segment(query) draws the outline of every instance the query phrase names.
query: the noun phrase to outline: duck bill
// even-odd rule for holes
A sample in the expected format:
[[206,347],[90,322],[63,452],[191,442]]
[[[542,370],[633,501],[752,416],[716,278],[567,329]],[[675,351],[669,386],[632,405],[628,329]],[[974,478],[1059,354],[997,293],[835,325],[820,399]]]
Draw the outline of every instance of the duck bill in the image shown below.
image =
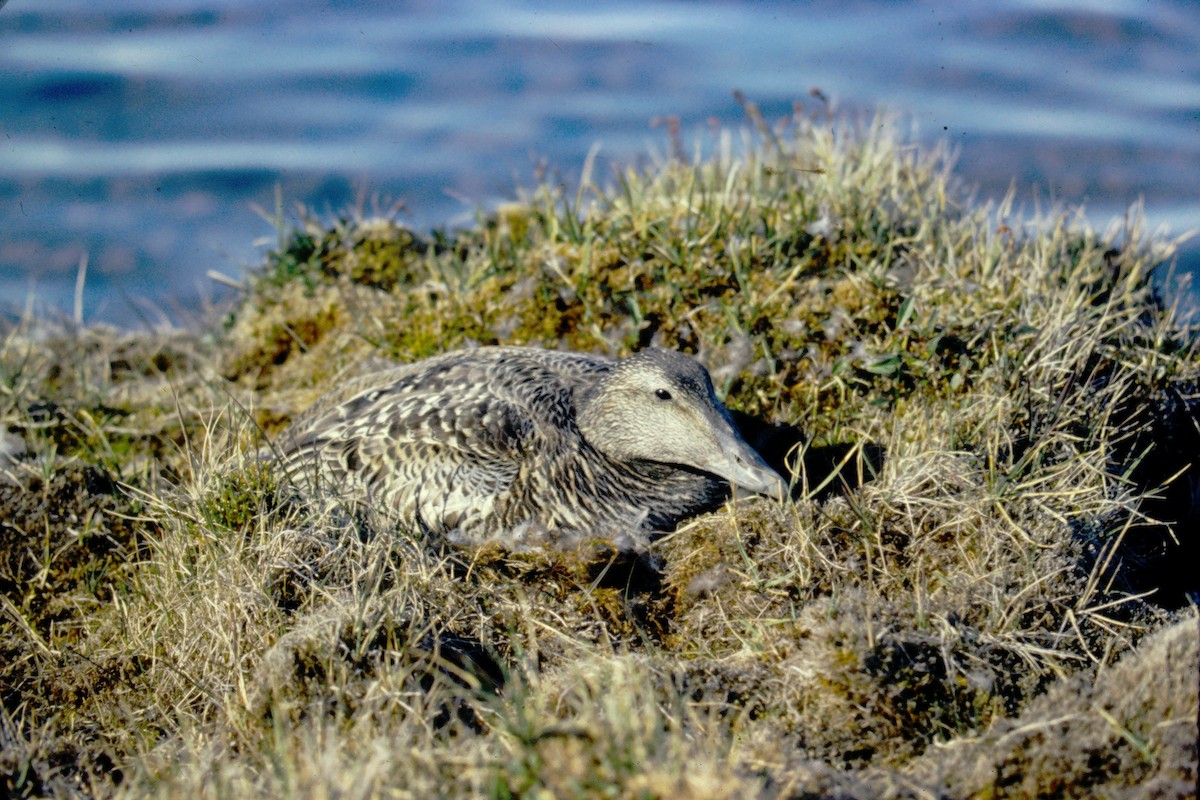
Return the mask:
[[762,458],[747,442],[732,429],[722,438],[721,449],[723,457],[721,463],[710,465],[707,470],[721,477],[732,485],[737,495],[750,494],[759,494],[782,500],[790,497],[790,490],[786,481],[771,467]]

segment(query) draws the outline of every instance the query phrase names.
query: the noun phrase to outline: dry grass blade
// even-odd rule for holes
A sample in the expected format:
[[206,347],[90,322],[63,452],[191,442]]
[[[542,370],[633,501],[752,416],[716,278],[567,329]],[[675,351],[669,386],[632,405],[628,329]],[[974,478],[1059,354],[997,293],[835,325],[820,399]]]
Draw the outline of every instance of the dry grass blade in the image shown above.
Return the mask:
[[[685,159],[682,147],[603,182],[589,164],[576,190],[543,183],[463,232],[418,235],[397,222],[394,209],[357,209],[335,219],[277,214],[280,241],[211,330],[131,333],[25,319],[0,334],[0,791],[20,796],[755,797],[1074,796],[1195,785],[1195,749],[1180,734],[1196,703],[1194,612],[1187,612],[1200,519],[1200,372],[1195,333],[1154,297],[1150,271],[1170,255],[1171,242],[1143,235],[1136,221],[1101,237],[1066,213],[1022,219],[1011,197],[994,207],[972,207],[953,183],[948,152],[905,145],[891,120],[796,116],[776,126],[747,102],[750,131],[721,131]],[[561,347],[619,355],[654,344],[693,353],[708,366],[747,438],[795,484],[791,503],[741,499],[656,541],[648,553],[623,553],[603,539],[557,549],[457,548],[412,531],[381,529],[334,502],[303,502],[269,463],[270,438],[323,392],[379,365],[490,342]]]

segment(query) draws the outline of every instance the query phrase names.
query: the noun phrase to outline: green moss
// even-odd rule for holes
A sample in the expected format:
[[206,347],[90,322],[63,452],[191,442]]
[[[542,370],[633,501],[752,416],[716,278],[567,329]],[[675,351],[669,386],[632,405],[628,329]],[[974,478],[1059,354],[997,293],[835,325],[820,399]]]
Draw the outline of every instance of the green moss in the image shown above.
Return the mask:
[[103,603],[122,591],[126,567],[134,557],[147,530],[136,519],[137,506],[121,495],[111,475],[76,462],[55,469],[47,476],[30,476],[24,485],[0,483],[0,527],[7,545],[0,554],[0,591],[20,609],[29,611],[31,623],[47,635],[52,620],[62,620],[73,613],[75,604]]
[[[42,786],[89,763],[116,765],[94,779],[101,793],[229,795],[600,796],[879,796],[902,776],[916,791],[1006,794],[1006,788],[940,771],[965,744],[1008,729],[1024,751],[1000,753],[982,773],[1057,792],[1144,781],[1174,758],[1153,750],[1166,712],[1125,713],[1087,748],[1098,769],[1053,778],[1070,759],[1038,755],[1059,733],[1037,722],[1047,742],[1028,741],[1016,720],[1056,690],[1077,696],[1138,640],[1196,582],[1177,568],[1195,548],[1194,482],[1200,368],[1193,339],[1154,299],[1147,276],[1170,248],[1130,227],[1116,246],[1060,216],[1026,226],[1009,209],[968,207],[951,190],[946,153],[905,147],[887,125],[796,118],[772,128],[747,104],[756,132],[694,163],[672,158],[618,174],[612,186],[540,187],[465,230],[419,236],[389,217],[298,218],[247,283],[221,330],[177,335],[11,329],[0,340],[0,425],[0,502],[9,538],[2,549],[4,704],[45,747],[21,761]],[[278,477],[248,456],[315,398],[365,369],[496,342],[622,354],[653,344],[693,353],[708,366],[729,407],[748,414],[747,435],[796,474],[795,503],[741,500],[654,543],[647,554],[618,554],[607,541],[463,549],[407,531],[377,531],[336,505],[295,507]]]
[[197,501],[197,509],[201,515],[204,523],[231,531],[245,532],[252,526],[269,519],[282,506],[284,490],[275,471],[268,463],[252,463],[240,468],[217,476],[213,486]]

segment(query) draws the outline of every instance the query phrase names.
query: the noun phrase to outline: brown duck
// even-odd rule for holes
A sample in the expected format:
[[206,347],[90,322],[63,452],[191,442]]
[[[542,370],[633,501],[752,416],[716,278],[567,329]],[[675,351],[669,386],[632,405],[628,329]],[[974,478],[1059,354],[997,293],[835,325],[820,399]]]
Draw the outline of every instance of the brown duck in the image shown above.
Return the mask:
[[741,437],[715,393],[707,370],[693,359],[676,352],[652,347],[622,361],[584,354],[515,347],[486,347],[447,354],[360,378],[321,399],[295,421],[277,443],[277,453],[302,491],[334,496],[396,524],[472,543],[494,540],[509,544],[528,538],[604,537],[625,548],[672,529],[681,521],[720,506],[734,490],[786,498],[788,485]]

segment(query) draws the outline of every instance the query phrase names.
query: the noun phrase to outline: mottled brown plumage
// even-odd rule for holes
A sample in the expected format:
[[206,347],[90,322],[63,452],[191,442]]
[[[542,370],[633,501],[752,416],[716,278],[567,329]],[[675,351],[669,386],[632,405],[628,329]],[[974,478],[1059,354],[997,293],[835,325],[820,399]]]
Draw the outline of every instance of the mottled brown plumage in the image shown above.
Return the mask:
[[472,542],[495,540],[510,543],[525,537],[601,536],[626,547],[720,505],[729,495],[731,483],[746,491],[784,497],[787,485],[741,438],[714,393],[708,372],[688,356],[652,348],[620,362],[592,355],[526,348],[496,347],[455,352],[361,378],[318,401],[287,430],[276,448],[292,476],[304,491],[334,495],[398,524]]

